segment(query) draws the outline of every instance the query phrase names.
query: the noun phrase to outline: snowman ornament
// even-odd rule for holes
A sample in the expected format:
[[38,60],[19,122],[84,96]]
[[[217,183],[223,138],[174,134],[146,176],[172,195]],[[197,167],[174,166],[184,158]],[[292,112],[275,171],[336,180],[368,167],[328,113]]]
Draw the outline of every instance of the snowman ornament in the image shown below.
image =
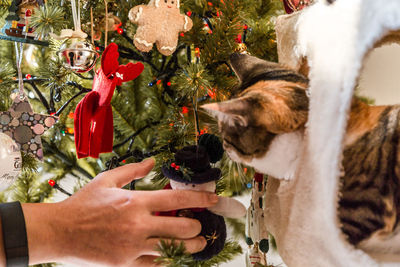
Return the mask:
[[[170,179],[169,188],[173,190],[190,190],[211,192],[215,192],[216,188],[216,181],[220,179],[222,171],[218,168],[213,168],[210,163],[210,158],[205,147],[201,146],[188,146],[176,152],[174,162],[170,163],[162,168],[163,174]],[[206,239],[207,244],[204,250],[192,255],[195,260],[207,260],[218,254],[223,249],[226,238],[226,225],[223,217],[234,218],[240,218],[246,215],[246,208],[238,201],[234,199],[220,196],[218,202],[215,206],[208,208],[196,208],[173,211],[159,214],[165,216],[172,216],[187,217],[199,220],[202,226],[200,235]]]

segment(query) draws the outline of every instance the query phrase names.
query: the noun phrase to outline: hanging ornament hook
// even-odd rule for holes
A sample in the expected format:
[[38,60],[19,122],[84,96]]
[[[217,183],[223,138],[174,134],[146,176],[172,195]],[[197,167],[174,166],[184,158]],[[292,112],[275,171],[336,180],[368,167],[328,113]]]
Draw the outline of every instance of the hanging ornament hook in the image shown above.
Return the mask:
[[54,34],[50,34],[51,37],[58,40],[61,40],[69,38],[80,38],[85,39],[87,38],[87,34],[81,30],[81,26],[80,7],[80,1],[76,2],[78,0],[71,0],[71,4],[72,14],[74,25],[74,30],[70,29],[65,29],[61,30],[61,32],[59,36],[58,36]]

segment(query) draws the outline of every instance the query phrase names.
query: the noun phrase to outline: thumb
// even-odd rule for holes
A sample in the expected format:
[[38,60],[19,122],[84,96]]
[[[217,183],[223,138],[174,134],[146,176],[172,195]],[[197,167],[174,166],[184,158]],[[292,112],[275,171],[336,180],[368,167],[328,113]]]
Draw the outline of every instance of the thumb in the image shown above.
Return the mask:
[[103,173],[97,178],[101,181],[98,182],[103,182],[109,187],[115,187],[120,188],[134,180],[139,179],[144,177],[153,169],[155,162],[154,158],[150,158],[145,160],[140,163],[136,163],[128,164]]

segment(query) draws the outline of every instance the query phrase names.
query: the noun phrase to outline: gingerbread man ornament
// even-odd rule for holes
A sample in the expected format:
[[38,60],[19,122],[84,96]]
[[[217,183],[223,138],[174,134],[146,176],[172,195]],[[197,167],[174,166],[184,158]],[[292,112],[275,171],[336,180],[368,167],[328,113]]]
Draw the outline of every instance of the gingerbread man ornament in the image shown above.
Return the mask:
[[192,28],[193,24],[192,20],[187,16],[180,13],[180,4],[179,0],[151,0],[148,5],[142,5],[136,6],[129,11],[129,20],[138,25],[137,31],[134,37],[134,43],[137,49],[143,52],[149,52],[152,48],[154,43],[156,43],[158,49],[161,54],[168,56],[172,54],[176,49],[178,42],[179,33],[188,31]]

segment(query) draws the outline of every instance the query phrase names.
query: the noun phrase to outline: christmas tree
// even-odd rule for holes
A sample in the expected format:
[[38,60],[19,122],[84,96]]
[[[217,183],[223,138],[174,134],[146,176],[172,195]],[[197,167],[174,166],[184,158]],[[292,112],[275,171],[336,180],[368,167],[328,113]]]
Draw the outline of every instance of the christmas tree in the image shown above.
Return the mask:
[[[155,48],[148,52],[139,51],[134,44],[134,36],[139,26],[129,19],[129,10],[135,6],[149,3],[141,0],[116,1],[80,0],[80,28],[88,34],[87,41],[101,55],[111,41],[119,46],[119,64],[142,62],[145,68],[140,76],[117,87],[111,101],[114,131],[114,141],[112,153],[102,153],[99,158],[77,158],[74,140],[74,112],[81,99],[91,91],[96,69],[100,68],[100,59],[92,70],[82,73],[65,68],[63,59],[59,52],[64,43],[49,36],[59,35],[63,28],[73,29],[75,16],[70,1],[34,1],[32,15],[25,14],[25,20],[34,31],[35,39],[2,34],[0,44],[0,111],[8,111],[13,103],[10,97],[22,79],[25,92],[35,112],[59,117],[57,123],[42,136],[43,162],[22,150],[22,172],[10,188],[1,194],[1,202],[16,200],[23,202],[51,202],[56,189],[69,195],[60,185],[66,177],[74,177],[76,184],[74,191],[78,190],[100,172],[152,156],[156,156],[157,164],[150,181],[131,184],[130,189],[150,190],[163,188],[168,181],[162,174],[161,167],[173,157],[174,152],[187,145],[196,144],[198,137],[205,133],[218,134],[216,123],[199,109],[200,104],[228,99],[238,81],[228,63],[229,56],[235,52],[245,50],[252,55],[272,61],[277,61],[274,21],[276,16],[283,13],[283,4],[278,0],[185,0],[180,2],[180,11],[194,22],[190,31],[180,33],[178,45],[172,55],[165,56]],[[225,156],[217,165],[222,169],[222,177],[217,186],[218,194],[226,196],[235,196],[245,193],[255,173],[251,169],[233,162]],[[196,262],[184,254],[182,247],[164,244],[160,247],[162,254],[160,261],[171,266],[213,266],[231,259],[242,251],[236,241],[228,241],[222,253],[207,262]],[[1,28],[9,28],[22,5],[21,1],[1,1]],[[226,220],[239,236],[245,234],[242,221]],[[17,60],[22,58],[21,65],[22,77],[17,76]]]

